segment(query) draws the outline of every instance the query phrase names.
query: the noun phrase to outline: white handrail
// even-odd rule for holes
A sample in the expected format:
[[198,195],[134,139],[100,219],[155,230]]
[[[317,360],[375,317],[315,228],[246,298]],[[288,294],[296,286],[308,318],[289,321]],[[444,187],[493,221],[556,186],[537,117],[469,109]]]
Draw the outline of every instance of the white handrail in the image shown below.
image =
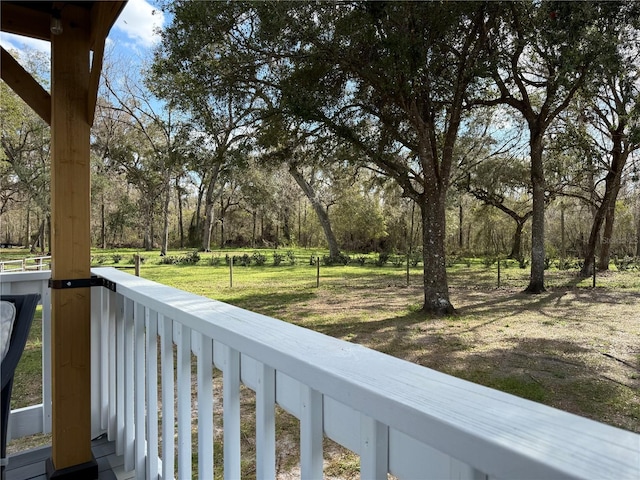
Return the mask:
[[[50,270],[52,256],[48,256],[30,257],[22,259],[12,260],[6,260],[0,261],[0,272],[10,272],[31,271],[35,270],[39,271],[46,270]],[[12,267],[9,269],[5,268],[8,265]]]
[[[197,356],[202,354],[202,345],[213,345],[213,362],[224,374],[225,474],[239,473],[239,435],[237,389],[239,380],[254,390],[265,388],[257,372],[275,372],[276,402],[301,420],[301,469],[303,477],[316,478],[322,466],[322,434],[327,435],[362,456],[362,464],[368,475],[383,478],[389,472],[402,478],[414,478],[418,476],[471,478],[637,478],[640,474],[640,435],[618,429],[456,378],[356,345],[336,339],[268,317],[152,282],[109,268],[98,268],[94,272],[116,284],[117,293],[155,316],[173,320],[173,338],[179,349],[191,348]],[[178,463],[182,465],[190,460],[191,451],[180,431],[183,405],[178,401]],[[185,369],[185,360],[178,359],[178,369]],[[202,339],[195,349],[192,335]]]
[[[213,403],[224,402],[224,477],[232,478],[240,473],[239,382],[256,391],[256,465],[258,478],[275,477],[275,402],[301,421],[301,471],[303,479],[322,476],[322,436],[327,436],[361,456],[361,478],[386,478],[388,472],[400,478],[583,478],[640,478],[640,435],[628,432],[465,381],[356,345],[229,305],[168,287],[110,268],[96,268],[92,272],[114,283],[116,291],[96,287],[92,310],[92,359],[92,389],[94,434],[106,430],[129,469],[135,468],[137,478],[174,478],[174,464],[180,467],[179,478],[190,478],[192,449],[191,352],[197,357],[198,433],[198,470],[202,479],[213,471],[213,444],[212,417]],[[3,274],[0,281],[3,293],[28,293],[34,290],[43,295],[43,349],[50,340],[44,330],[49,317],[48,272]],[[31,417],[13,411],[9,424],[13,436],[22,435]],[[212,399],[211,367],[223,371],[223,397]],[[158,379],[162,390],[161,415],[162,462],[158,462]],[[47,409],[41,404],[32,408],[40,415],[43,432],[47,427]],[[174,398],[174,362],[177,366],[177,404]],[[46,386],[51,374],[43,374],[43,381]],[[173,445],[177,417],[176,450]]]

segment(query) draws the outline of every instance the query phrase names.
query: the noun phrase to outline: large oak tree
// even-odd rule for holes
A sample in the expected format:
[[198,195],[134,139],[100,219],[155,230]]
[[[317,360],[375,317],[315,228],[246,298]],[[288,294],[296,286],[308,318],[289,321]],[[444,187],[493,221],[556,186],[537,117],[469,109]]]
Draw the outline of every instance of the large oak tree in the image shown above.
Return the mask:
[[320,125],[357,147],[374,168],[399,184],[405,196],[412,198],[421,211],[424,272],[424,311],[444,315],[455,311],[449,297],[445,261],[445,201],[454,162],[454,149],[459,130],[464,122],[468,92],[477,77],[486,35],[491,26],[493,4],[452,2],[317,2],[311,3],[265,2],[200,3],[179,1],[167,3],[174,22],[164,32],[162,45],[155,62],[156,72],[170,72],[180,80],[180,88],[189,83],[208,86],[210,92],[221,94],[231,91],[265,98],[263,115],[270,116],[269,105],[277,105],[279,113],[297,121],[303,127],[314,129]]

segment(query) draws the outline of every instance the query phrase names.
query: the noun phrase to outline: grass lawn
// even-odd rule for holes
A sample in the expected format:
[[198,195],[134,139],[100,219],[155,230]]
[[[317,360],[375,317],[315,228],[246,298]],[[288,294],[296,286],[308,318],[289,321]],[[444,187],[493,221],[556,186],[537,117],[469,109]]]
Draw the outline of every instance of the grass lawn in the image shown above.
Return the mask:
[[[327,254],[321,251],[296,250],[296,266],[283,261],[279,266],[273,266],[272,251],[262,251],[268,257],[264,266],[234,266],[232,287],[225,255],[252,255],[254,250],[226,251],[202,254],[196,265],[162,265],[158,252],[146,253],[140,272],[143,277],[271,316],[463,378],[625,429],[640,433],[640,273],[636,270],[605,272],[597,276],[595,290],[590,279],[578,279],[576,271],[551,269],[546,271],[547,292],[537,295],[522,294],[528,282],[528,269],[521,269],[513,262],[501,264],[500,288],[497,282],[497,265],[478,259],[469,259],[451,265],[448,271],[451,297],[458,315],[442,318],[431,318],[422,313],[421,267],[411,268],[408,286],[406,266],[375,266],[376,255],[366,256],[365,265],[320,266],[320,287],[316,287],[316,265],[310,265],[310,257]],[[328,442],[329,462],[325,470],[333,478],[357,478],[358,459]],[[94,262],[107,266],[130,266],[135,250],[94,254]],[[290,442],[295,452],[296,421],[279,412],[279,441]],[[24,361],[22,383],[36,382],[38,361]],[[39,333],[36,320],[28,349],[39,350]],[[243,438],[243,449],[250,453],[252,424],[248,423]],[[32,404],[28,388],[17,386],[20,398]],[[295,467],[295,461],[281,459],[278,466],[284,471]],[[246,391],[244,408],[251,409],[254,398]],[[169,252],[172,257],[188,256],[186,252]],[[251,478],[252,465],[249,461],[244,471]],[[115,265],[113,255],[122,256]]]

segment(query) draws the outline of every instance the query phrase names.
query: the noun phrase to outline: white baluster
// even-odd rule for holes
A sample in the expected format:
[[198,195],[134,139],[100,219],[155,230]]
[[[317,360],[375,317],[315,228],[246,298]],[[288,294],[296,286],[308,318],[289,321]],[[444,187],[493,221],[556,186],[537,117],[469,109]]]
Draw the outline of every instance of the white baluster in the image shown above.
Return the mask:
[[365,414],[360,414],[360,420],[361,426],[360,459],[361,479],[367,479],[386,480],[388,469],[388,427]]
[[191,333],[190,329],[183,325],[178,328],[177,349],[177,391],[178,403],[177,407],[178,429],[178,477],[181,479],[190,479],[192,476],[192,465],[191,454],[192,450],[191,431],[191,346],[190,348]]
[[109,319],[110,313],[109,309],[110,295],[111,291],[105,288],[100,288],[100,336],[101,346],[100,369],[100,388],[101,392],[100,399],[100,426],[103,431],[107,431],[109,426],[109,363],[110,359],[109,350]]
[[109,441],[115,441],[117,437],[117,398],[118,384],[116,376],[119,361],[118,352],[116,345],[117,341],[117,321],[116,317],[117,309],[117,294],[109,290],[108,297],[108,353],[109,357],[108,388],[108,437]]
[[224,436],[223,448],[224,454],[224,476],[225,480],[237,480],[241,477],[240,424],[240,355],[238,351],[225,346],[225,358],[223,376],[223,414]]
[[125,322],[124,307],[125,301],[124,296],[117,294],[117,313],[116,318],[117,338],[116,347],[117,351],[116,378],[116,391],[117,395],[116,404],[116,429],[117,433],[116,440],[116,454],[120,456],[124,454],[125,444],[125,435],[124,431],[125,419],[125,328]]
[[214,446],[213,423],[213,344],[212,339],[204,335],[200,335],[200,346],[197,361],[198,426],[198,467],[199,477],[203,479],[213,479],[213,470],[214,466],[213,462]]
[[256,477],[262,479],[274,479],[276,462],[275,449],[275,370],[267,365],[262,363],[257,363],[256,414],[256,456],[257,468]]
[[170,479],[174,478],[175,455],[174,425],[175,421],[174,382],[173,341],[173,321],[169,318],[163,317],[160,323],[161,345],[162,391],[162,479]]
[[124,430],[125,434],[124,439],[124,467],[126,471],[131,471],[135,468],[134,459],[134,434],[135,421],[134,414],[134,342],[134,303],[131,299],[125,298],[124,313]]
[[157,311],[149,310],[146,321],[146,356],[147,360],[146,367],[147,413],[147,445],[146,468],[149,479],[158,479],[158,389],[157,380],[158,376],[157,363],[157,355],[158,315]]
[[146,310],[143,304],[136,304],[134,324],[134,344],[135,366],[134,371],[135,387],[135,466],[137,478],[144,479],[146,475],[146,430],[145,407],[146,394],[145,393],[145,324]]
[[301,388],[300,444],[301,479],[305,480],[315,480],[323,477],[323,410],[322,397],[321,393],[303,384]]

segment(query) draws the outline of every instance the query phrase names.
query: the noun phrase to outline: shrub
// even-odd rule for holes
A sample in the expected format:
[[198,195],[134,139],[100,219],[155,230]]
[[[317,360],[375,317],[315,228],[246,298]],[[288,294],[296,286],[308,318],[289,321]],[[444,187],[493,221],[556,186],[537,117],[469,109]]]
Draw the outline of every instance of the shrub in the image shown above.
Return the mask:
[[222,260],[220,256],[218,255],[212,255],[208,260],[208,265],[213,266],[219,266],[222,262]]
[[286,253],[286,255],[289,265],[294,266],[296,263],[296,258],[294,253],[292,250],[288,250]]
[[187,264],[196,264],[200,261],[200,256],[199,251],[195,250],[189,254],[185,255],[187,256],[182,257],[184,262]]
[[496,258],[494,257],[484,257],[482,263],[483,261],[483,265],[488,268],[489,267],[495,263],[496,263]]
[[626,256],[622,258],[618,258],[617,256],[614,256],[613,261],[614,264],[619,271],[624,271],[633,270],[637,268],[636,262],[635,258],[630,256]]
[[273,262],[274,266],[278,266],[281,264],[285,257],[285,255],[274,251],[273,258]]
[[160,260],[160,264],[163,265],[170,265],[177,264],[178,262],[178,257],[172,256],[162,256]]
[[379,253],[378,258],[375,262],[375,266],[381,267],[385,265],[388,261],[390,256],[389,253],[388,253],[383,252]]
[[[128,260],[128,264],[130,264],[134,265],[136,262],[136,254],[135,254]],[[143,264],[145,260],[145,257],[139,256],[140,260],[140,264]]]
[[241,256],[235,256],[233,257],[234,261],[234,265],[240,265],[246,267],[250,265],[252,260],[250,256],[246,253]]
[[[165,265],[194,265],[198,263],[200,259],[199,251],[195,251],[188,254],[180,256],[165,256],[161,257],[160,264]],[[142,256],[141,259],[142,262]]]
[[366,262],[366,257],[362,256],[358,256],[356,259],[356,261],[360,266],[364,266]]
[[113,263],[118,264],[122,259],[122,255],[118,254],[113,254],[112,257]]
[[258,266],[262,266],[265,265],[266,261],[266,256],[263,254],[259,252],[254,252],[251,258],[252,258],[253,263]]
[[412,252],[409,257],[409,260],[411,267],[417,267],[422,260],[422,252]]
[[404,264],[404,260],[403,256],[399,255],[393,255],[390,260],[391,260],[392,265],[395,267],[402,267]]
[[339,265],[348,265],[351,260],[349,256],[343,253],[339,253],[339,254],[335,256],[331,256],[325,255],[321,258],[324,265],[328,266]]

